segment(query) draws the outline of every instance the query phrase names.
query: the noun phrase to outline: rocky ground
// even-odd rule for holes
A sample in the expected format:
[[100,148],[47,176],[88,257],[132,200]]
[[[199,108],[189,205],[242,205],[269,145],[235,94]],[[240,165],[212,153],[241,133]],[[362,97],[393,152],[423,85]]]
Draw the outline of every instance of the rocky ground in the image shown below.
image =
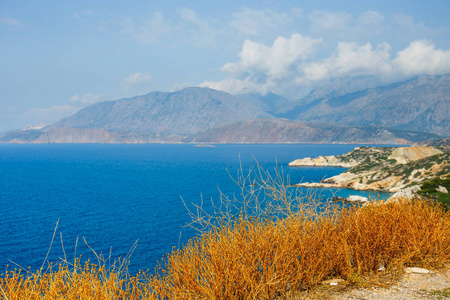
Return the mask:
[[380,275],[379,277],[355,279],[352,283],[345,281],[337,282],[332,280],[325,282],[314,290],[309,292],[303,292],[286,298],[290,300],[311,299],[327,299],[331,300],[350,299],[384,300],[429,299],[450,299],[450,269],[434,271],[423,269],[408,271],[407,268],[402,276],[396,280],[393,277]]

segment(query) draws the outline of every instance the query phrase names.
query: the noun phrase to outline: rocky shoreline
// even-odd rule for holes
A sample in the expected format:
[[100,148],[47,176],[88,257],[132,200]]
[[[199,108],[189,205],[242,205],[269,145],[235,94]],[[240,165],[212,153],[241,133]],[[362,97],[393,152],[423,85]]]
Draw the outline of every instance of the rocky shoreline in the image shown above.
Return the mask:
[[321,156],[314,158],[309,157],[296,160],[288,164],[291,167],[314,166],[327,167],[342,167],[349,168],[340,174],[324,180],[320,182],[308,182],[296,184],[295,186],[313,188],[341,188],[365,191],[367,190],[391,192],[394,193],[404,190],[412,186],[419,185],[427,179],[442,176],[446,176],[449,174],[450,158],[450,154],[439,149],[426,145],[424,146],[416,146],[396,148],[397,147],[358,147],[346,154],[334,156]]

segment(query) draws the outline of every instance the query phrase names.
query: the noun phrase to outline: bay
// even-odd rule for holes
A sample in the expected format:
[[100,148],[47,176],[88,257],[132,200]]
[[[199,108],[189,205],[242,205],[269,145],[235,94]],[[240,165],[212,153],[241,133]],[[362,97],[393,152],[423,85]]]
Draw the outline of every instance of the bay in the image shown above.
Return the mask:
[[[130,273],[134,274],[139,270],[152,270],[165,254],[185,243],[197,233],[184,225],[191,221],[180,197],[187,203],[200,203],[201,199],[219,199],[219,190],[230,195],[238,191],[230,176],[235,176],[241,166],[244,171],[255,166],[256,161],[265,169],[273,171],[277,165],[289,179],[291,183],[318,181],[344,172],[343,168],[288,168],[288,163],[298,158],[342,154],[352,150],[358,145],[259,144],[255,145],[230,144],[211,147],[197,147],[185,144],[0,144],[0,270],[9,265],[12,269],[17,264],[35,271],[42,265],[50,245],[56,224],[59,220],[56,236],[49,253],[48,261],[57,262],[65,256],[70,262],[77,256],[96,262],[96,257],[84,242],[83,237],[92,249],[107,256],[111,253],[113,257],[125,256],[138,239],[137,247],[131,256]],[[324,191],[326,197],[335,194],[341,196],[352,194],[368,196],[369,192],[359,192],[347,190]],[[388,193],[379,195],[385,198]]]

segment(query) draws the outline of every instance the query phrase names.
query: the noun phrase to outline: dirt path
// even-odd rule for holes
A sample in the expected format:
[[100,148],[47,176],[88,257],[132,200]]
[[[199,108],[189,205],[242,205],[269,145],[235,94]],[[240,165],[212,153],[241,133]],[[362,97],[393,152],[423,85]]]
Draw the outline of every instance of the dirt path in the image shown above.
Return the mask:
[[[310,299],[319,299],[340,300],[342,299],[387,300],[444,299],[450,299],[450,269],[425,274],[415,273],[405,273],[402,277],[400,281],[392,284],[375,283],[373,282],[366,284],[367,287],[350,286],[347,282],[342,282],[337,285],[333,285],[325,284],[313,291],[308,293],[302,293],[291,298],[291,300]],[[446,294],[445,291],[447,288],[449,289]]]

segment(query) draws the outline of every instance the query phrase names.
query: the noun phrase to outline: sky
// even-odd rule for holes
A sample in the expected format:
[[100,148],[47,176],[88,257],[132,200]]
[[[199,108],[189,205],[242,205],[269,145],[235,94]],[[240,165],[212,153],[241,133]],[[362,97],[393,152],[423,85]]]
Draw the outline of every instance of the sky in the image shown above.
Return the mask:
[[174,91],[190,86],[204,86],[236,94],[250,92],[264,93],[273,92],[293,100],[298,99],[313,88],[335,81],[369,77],[384,83],[396,82],[422,75],[438,75],[450,72],[450,0],[386,0],[270,1],[173,1],[119,1],[113,0],[41,1],[0,0],[0,133],[33,124],[50,123],[72,114],[84,107],[96,103],[144,94],[154,91]]

